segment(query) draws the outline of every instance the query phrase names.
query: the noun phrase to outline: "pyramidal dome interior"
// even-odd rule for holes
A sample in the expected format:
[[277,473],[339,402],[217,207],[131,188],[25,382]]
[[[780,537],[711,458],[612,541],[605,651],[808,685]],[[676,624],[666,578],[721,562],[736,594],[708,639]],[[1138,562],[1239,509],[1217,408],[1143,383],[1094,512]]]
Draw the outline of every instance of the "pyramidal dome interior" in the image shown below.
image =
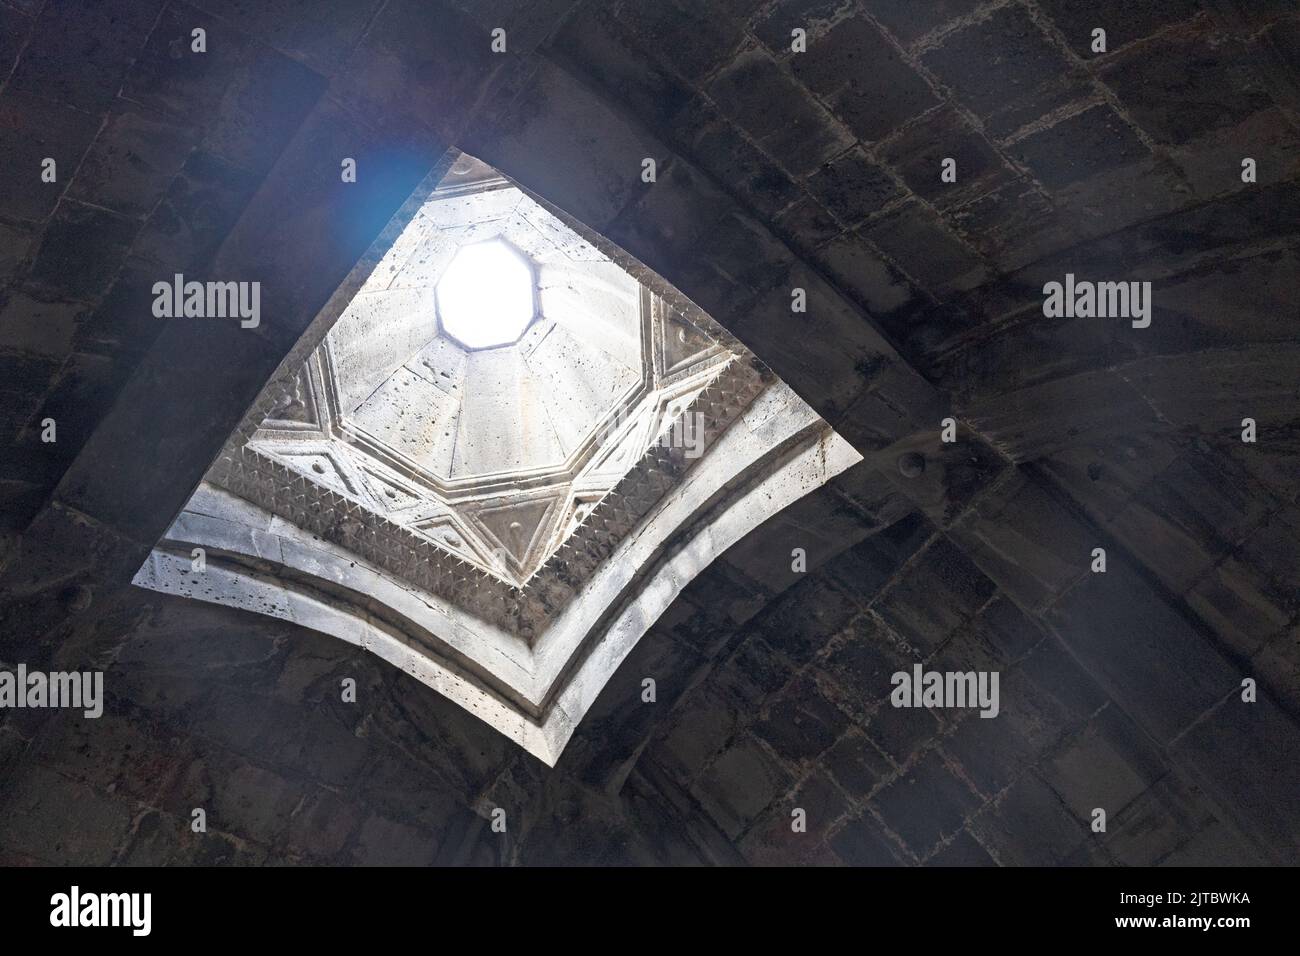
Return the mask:
[[[548,761],[553,762],[593,695],[667,603],[706,563],[777,508],[811,490],[861,458],[762,363],[715,322],[606,241],[580,235],[576,226],[474,157],[455,151],[410,200],[389,234],[395,237],[338,314],[322,313],[246,417],[188,505],[135,579],[141,586],[272,614],[351,640],[418,674]],[[206,574],[190,573],[199,552]]]

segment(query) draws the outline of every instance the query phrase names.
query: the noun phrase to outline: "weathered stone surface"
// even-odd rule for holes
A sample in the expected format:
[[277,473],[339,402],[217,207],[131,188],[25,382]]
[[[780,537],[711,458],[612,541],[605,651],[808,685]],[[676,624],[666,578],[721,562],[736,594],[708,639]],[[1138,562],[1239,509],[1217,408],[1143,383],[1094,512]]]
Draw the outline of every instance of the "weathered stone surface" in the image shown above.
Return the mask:
[[838,116],[861,140],[869,141],[879,140],[906,121],[938,103],[937,97],[921,77],[871,23],[861,16],[850,16],[838,21],[825,33],[810,39],[807,53],[799,55],[792,64],[795,75],[812,90],[822,96]]
[[[969,122],[953,108],[931,110],[877,148],[878,153],[897,170],[909,188],[919,196],[942,208],[952,207],[985,194],[1012,180],[1014,174],[1002,158]],[[955,160],[956,182],[945,182],[943,162],[948,159]]]
[[1051,611],[1052,624],[1071,650],[1147,732],[1166,744],[1239,684],[1235,670],[1191,626],[1135,576],[1132,568],[1112,559],[1105,574],[1091,574]]
[[[984,121],[987,129],[997,137],[1004,137],[1083,94],[1085,83],[1074,77],[1067,57],[1047,38],[1023,6],[1007,6],[994,11],[991,15],[943,36],[938,46],[923,53],[920,61],[956,92],[959,100]],[[994,50],[992,65],[989,60],[989,52]]]
[[44,4],[29,43],[8,84],[13,88],[33,93],[90,113],[114,98],[121,87],[124,75],[155,24],[162,4],[159,0],[113,0],[103,3],[86,0],[68,0]]
[[860,150],[854,149],[834,158],[808,179],[808,188],[843,225],[852,226],[877,210],[902,193],[897,184],[884,169],[874,163]]
[[742,52],[709,83],[705,90],[727,116],[743,128],[790,173],[797,176],[811,172],[820,164],[852,144],[851,138],[801,85],[762,49],[750,48]]
[[[104,666],[110,706],[102,725],[29,711],[0,713],[0,859],[21,863],[616,863],[1244,865],[1297,861],[1293,772],[1300,699],[1294,510],[1300,493],[1296,389],[1298,26],[1290,0],[935,2],[492,3],[196,0],[191,4],[13,0],[0,6],[0,207],[0,660]],[[258,388],[449,143],[468,148],[625,247],[740,337],[866,454],[905,450],[926,460],[915,480],[874,458],[760,528],[663,615],[663,634],[614,674],[599,729],[550,771],[417,680],[291,623],[117,587],[171,519]],[[151,283],[176,272],[265,280],[267,326],[251,342],[152,318]],[[933,666],[1002,669],[1000,717],[890,707],[884,699],[902,640],[928,648]],[[1070,273],[1100,281],[1151,280],[1153,325],[1042,316],[1042,285]],[[947,413],[995,456],[961,470],[921,445]],[[188,829],[196,798],[227,820],[201,836]],[[1123,804],[1102,836],[1087,829],[1092,802]],[[636,694],[645,668],[666,675],[654,707]],[[814,309],[791,325],[790,289],[808,288]],[[209,29],[206,60],[188,52],[190,21]],[[788,829],[794,800],[810,811],[806,840]],[[493,804],[509,811],[508,840],[486,826]],[[511,52],[492,54],[488,29],[507,26]],[[955,616],[922,613],[950,586]],[[361,704],[338,702],[343,677],[357,677]],[[340,157],[359,158],[358,183],[339,182]],[[792,27],[809,28],[809,53],[789,51]],[[1092,546],[1108,548],[1107,573],[1087,570]],[[1239,702],[1243,677],[1258,680],[1259,704]],[[958,183],[939,181],[938,161],[958,159]],[[40,442],[40,420],[58,418],[59,442]],[[1090,52],[1094,25],[1108,29],[1109,53]],[[1003,455],[1032,478],[1030,491],[1007,476]],[[994,587],[965,588],[967,561]],[[658,183],[640,182],[645,157],[658,160]],[[1258,441],[1241,442],[1242,418],[1257,419]],[[57,160],[57,182],[39,181],[43,158]],[[1242,158],[1257,159],[1257,182],[1241,181]],[[791,569],[793,547],[807,548],[807,571]]]
[[1066,591],[1084,575],[1092,560],[1092,550],[1098,543],[1081,522],[1061,515],[1047,488],[1019,473],[1012,473],[995,493],[981,499],[953,531],[956,541],[968,550],[974,563],[1021,606],[1040,607]]
[[1066,0],[1039,0],[1039,6],[1062,33],[1070,47],[1082,58],[1089,59],[1096,55],[1092,51],[1092,30],[1099,24],[1104,24],[1107,32],[1107,53],[1112,53],[1133,42],[1156,32],[1168,24],[1193,17],[1201,11],[1195,0],[1159,0],[1136,7],[1113,0],[1105,0],[1085,10]]
[[[978,803],[976,796],[943,764],[939,751],[931,750],[911,770],[875,795],[871,800],[879,809],[884,822],[898,833],[919,858],[924,858],[940,839],[952,835],[961,828],[965,817]],[[925,794],[924,800],[918,799],[921,793]]]
[[55,211],[41,243],[35,252],[29,280],[33,286],[51,291],[58,289],[76,299],[94,302],[103,296],[120,268],[139,228],[137,222],[104,210],[64,199]]
[[1128,111],[1156,140],[1179,145],[1273,104],[1257,73],[1250,65],[1251,52],[1242,44],[1203,35],[1171,35],[1160,38],[1141,49],[1119,56],[1101,72],[1105,82],[1115,90]]
[[144,106],[124,102],[114,108],[79,167],[66,195],[71,198],[139,218],[151,212],[185,162],[190,148],[197,142],[198,133],[183,121],[175,122]]
[[[1248,705],[1234,693],[1171,748],[1174,758],[1189,765],[1195,782],[1216,796],[1230,818],[1258,821],[1257,838],[1265,840],[1269,855],[1278,860],[1290,858],[1300,840],[1297,824],[1294,778],[1297,766],[1291,720],[1266,698]],[[1214,773],[1206,773],[1208,767],[1216,768]]]
[[315,71],[326,76],[339,69],[342,62],[363,34],[365,27],[380,5],[380,0],[317,3],[304,0],[277,0],[271,3],[251,2],[247,0],[196,0],[192,7],[239,24],[245,34],[259,38],[270,47],[299,59]]
[[1033,133],[1016,141],[1009,149],[1011,156],[1026,166],[1049,188],[1059,189],[1085,178],[1139,161],[1147,156],[1147,151],[1134,132],[1113,109],[1105,105],[1097,105],[1084,110],[1044,130]]
[[696,785],[695,793],[724,831],[734,838],[785,789],[789,782],[788,773],[751,738],[728,750],[705,771]]

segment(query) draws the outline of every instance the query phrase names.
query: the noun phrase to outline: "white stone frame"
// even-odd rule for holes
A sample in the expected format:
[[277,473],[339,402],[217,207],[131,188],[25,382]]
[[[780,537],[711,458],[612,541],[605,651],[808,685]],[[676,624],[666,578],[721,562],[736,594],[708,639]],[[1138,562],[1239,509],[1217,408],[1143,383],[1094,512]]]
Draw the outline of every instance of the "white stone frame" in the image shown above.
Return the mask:
[[[772,515],[862,459],[786,386],[777,383],[754,402],[695,469],[652,510],[635,533],[626,537],[579,594],[532,644],[473,617],[451,603],[398,580],[344,550],[219,489],[204,485],[134,579],[142,587],[268,614],[331,635],[375,653],[479,717],[551,767],[555,764],[580,720],[637,641],[691,580],[719,555]],[[191,550],[205,549],[206,571],[200,575],[191,570]]]
[[[361,513],[355,504],[254,453],[248,444],[262,421],[457,155],[454,149],[404,206],[299,340],[240,424],[203,482],[134,577],[137,586],[262,613],[340,638],[394,664],[498,730],[552,767],[581,720],[635,644],[687,585],[714,559],[774,514],[861,460],[860,454],[728,333],[672,288],[597,234],[564,217],[566,225],[641,282],[644,289],[733,357],[693,405],[706,424],[705,454],[693,462],[683,461],[681,449],[655,444],[615,488],[600,499],[541,573],[524,589],[509,587],[481,571]],[[204,549],[202,574],[192,567],[195,547]]]

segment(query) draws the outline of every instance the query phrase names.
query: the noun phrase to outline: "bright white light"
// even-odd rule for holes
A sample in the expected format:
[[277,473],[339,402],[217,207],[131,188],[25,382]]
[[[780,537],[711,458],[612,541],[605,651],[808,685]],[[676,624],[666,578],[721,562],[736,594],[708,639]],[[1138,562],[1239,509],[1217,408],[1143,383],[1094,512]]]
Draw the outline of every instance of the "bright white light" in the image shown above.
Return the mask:
[[438,311],[444,331],[469,348],[477,349],[505,345],[517,341],[533,317],[534,303],[531,271],[521,256],[504,243],[494,240],[467,246],[459,250],[446,269],[437,286]]

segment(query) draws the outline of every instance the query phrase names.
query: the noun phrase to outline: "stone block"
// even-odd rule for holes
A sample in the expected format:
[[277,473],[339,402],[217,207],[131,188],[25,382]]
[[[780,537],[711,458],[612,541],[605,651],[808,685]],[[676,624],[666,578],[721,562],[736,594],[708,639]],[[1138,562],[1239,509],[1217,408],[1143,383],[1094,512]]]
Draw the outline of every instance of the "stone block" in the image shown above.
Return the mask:
[[629,32],[628,24],[619,21],[611,10],[589,5],[580,5],[549,42],[548,49],[566,63],[627,105],[637,115],[643,117],[655,126],[675,126],[674,118],[688,107],[695,95],[691,86],[660,64]]
[[924,301],[920,291],[867,237],[862,230],[841,235],[812,253],[813,260],[821,265],[843,291],[885,324],[894,314],[907,318],[914,314]]
[[1170,755],[1182,773],[1213,798],[1233,822],[1278,861],[1292,859],[1300,844],[1300,749],[1297,741],[1295,720],[1265,696],[1254,703],[1245,703],[1233,692],[1211,713],[1170,746]]
[[751,635],[719,666],[715,680],[720,689],[747,708],[756,708],[770,695],[780,690],[789,680],[793,672],[789,664],[780,657],[775,650],[757,635]]
[[1137,40],[1147,37],[1173,23],[1193,18],[1201,12],[1201,6],[1194,0],[1157,0],[1139,5],[1125,3],[1120,0],[1103,0],[1099,3],[1082,6],[1067,0],[1040,0],[1039,5],[1060,31],[1071,48],[1083,59],[1088,60],[1098,57],[1092,51],[1092,30],[1098,27],[1106,29],[1107,53],[1112,53]]
[[[864,606],[874,602],[881,588],[895,573],[901,564],[925,544],[933,532],[932,526],[917,514],[913,513],[899,520],[880,533],[843,552],[827,569],[830,576]],[[869,634],[874,629],[867,625],[866,630]]]
[[824,164],[818,171],[807,179],[807,188],[844,226],[853,226],[879,210],[891,200],[902,194],[902,189],[886,169],[872,161],[861,148],[854,148]]
[[653,157],[662,167],[670,152],[562,70],[542,65],[491,128],[471,131],[465,148],[593,229],[604,229],[629,204],[655,185],[642,182],[642,160]]
[[968,15],[979,5],[979,0],[937,0],[924,4],[918,4],[908,0],[870,0],[865,5],[872,15],[902,42],[909,44],[929,33]]
[[[84,306],[74,302],[46,301],[16,290],[10,293],[0,305],[0,349],[32,356],[53,364],[62,362],[70,353],[78,315],[84,311]],[[24,379],[16,375],[11,381],[16,385],[24,385]],[[45,391],[44,386],[33,390],[39,395]]]
[[1044,761],[1040,774],[1079,818],[1089,819],[1094,808],[1105,809],[1108,821],[1118,815],[1165,773],[1165,763],[1134,723],[1114,707],[1108,707],[1091,720],[1084,728]]
[[994,866],[998,864],[968,831],[962,830],[925,861],[928,866],[957,867],[976,867]]
[[1032,133],[1010,145],[1007,150],[1012,157],[1029,168],[1033,175],[1049,188],[1055,190],[1094,176],[1147,159],[1149,152],[1129,124],[1107,104],[1099,104],[1076,113],[1050,126]]
[[871,802],[878,810],[885,823],[902,838],[918,858],[925,858],[939,841],[958,832],[962,827],[966,816],[979,806],[981,801],[943,761],[939,751],[931,750],[921,760],[874,795]]
[[[236,70],[244,64],[250,52],[251,41],[230,24],[184,4],[169,4],[163,10],[142,49],[135,51],[135,58],[124,79],[122,90],[128,98],[179,121],[203,124],[218,113],[218,108]],[[194,50],[194,29],[205,30],[205,51]]]
[[127,838],[132,816],[132,806],[125,801],[99,793],[84,784],[70,781],[51,770],[30,764],[20,775],[7,781],[6,795],[0,807],[0,845],[10,852],[25,854],[45,863],[81,866],[104,866],[113,861],[119,847]]
[[1088,92],[1088,84],[1073,71],[1065,55],[1038,26],[1024,7],[1007,5],[944,36],[939,44],[921,54],[921,62],[957,94],[958,100],[984,120],[987,131],[1000,139]]
[[754,47],[742,51],[710,80],[705,90],[727,117],[749,132],[759,144],[792,175],[799,176],[812,172],[823,163],[852,145],[852,137],[837,124],[821,105],[764,50]]
[[898,263],[924,288],[940,293],[974,288],[988,278],[987,269],[977,254],[958,237],[951,233],[937,216],[925,210],[917,200],[886,213],[863,228],[862,235]]
[[1241,832],[1229,824],[1215,820],[1161,861],[1163,867],[1234,867],[1268,865],[1268,858],[1258,847],[1242,836]]
[[[912,191],[941,209],[951,208],[989,193],[1010,182],[1015,174],[983,136],[955,109],[945,107],[928,113],[906,127],[879,147],[880,157],[896,170]],[[956,161],[956,181],[951,183],[942,181],[943,163],[949,158]]]
[[[137,268],[137,274],[147,270],[155,281],[169,279],[175,272],[192,273],[207,269],[221,244],[227,237],[256,190],[256,177],[200,149],[190,154],[178,175],[171,181],[163,202],[157,205],[141,230],[130,260]],[[148,297],[131,303],[131,307],[143,311],[151,318],[152,293]],[[136,293],[145,297],[147,289]]]
[[44,5],[38,18],[32,41],[25,50],[9,83],[10,88],[30,92],[48,100],[96,114],[121,90],[124,75],[150,35],[162,6],[161,0],[59,0]]
[[658,4],[629,4],[617,6],[614,14],[629,33],[646,48],[666,52],[675,71],[689,81],[698,82],[729,60],[743,41],[741,23],[723,11],[708,10],[689,0],[669,0]]
[[888,760],[866,737],[856,730],[850,730],[825,754],[824,763],[835,780],[850,796],[857,800],[865,798],[883,781],[895,772]]
[[1004,595],[998,595],[978,613],[976,623],[978,632],[1004,662],[1010,663],[1021,659],[1041,641],[1044,635],[1039,625],[1022,611]]
[[[1300,532],[1300,503],[1286,505],[1278,512],[1265,516],[1261,525],[1247,537],[1241,548],[1240,557],[1261,569],[1261,573],[1271,584],[1272,595],[1286,611],[1294,612],[1298,598],[1296,583],[1300,578],[1300,557],[1295,546],[1297,536]],[[1253,512],[1262,504],[1262,498],[1258,497],[1259,489],[1251,488],[1249,505],[1244,504],[1242,495],[1233,496],[1239,508]]]
[[245,36],[257,38],[259,42],[301,61],[320,74],[327,76],[338,70],[360,38],[383,0],[346,0],[322,3],[311,0],[277,0],[267,3],[250,0],[195,0],[192,6],[235,24]]
[[37,10],[27,11],[6,7],[0,10],[0,75],[8,76],[12,71],[19,53],[27,42],[34,22],[32,16]]
[[945,221],[1002,272],[1013,272],[1042,257],[1074,244],[1076,240],[1069,217],[1049,203],[1032,183],[1017,178],[991,192],[958,206],[945,209]]
[[135,822],[132,840],[115,861],[126,866],[258,866],[266,864],[269,854],[267,848],[212,829],[205,833],[194,833],[191,828],[192,818],[149,809]]
[[992,796],[1008,786],[1031,766],[1039,752],[1038,728],[1026,725],[1038,718],[1038,714],[1024,697],[1016,697],[1017,687],[1010,680],[1000,684],[1001,710],[997,718],[988,720],[975,717],[961,720],[951,734],[942,739],[941,748],[956,765],[960,766],[966,779],[983,795]]
[[325,90],[326,80],[294,59],[259,46],[250,48],[243,62],[233,70],[233,77],[207,127],[203,149],[243,169],[262,174],[271,167]]
[[877,867],[902,865],[904,852],[896,846],[873,816],[865,814],[849,820],[832,835],[828,842],[838,858],[850,866],[866,866]]
[[694,777],[706,763],[727,741],[739,723],[740,716],[734,704],[718,694],[705,690],[690,697],[675,714],[672,728],[665,733],[662,744],[654,747],[652,751],[656,759],[683,779]]
[[813,34],[824,32],[826,22],[833,20],[839,6],[836,0],[777,0],[752,18],[751,32],[778,58],[791,53],[792,30],[796,28],[808,29],[811,25]]
[[[992,448],[959,424],[955,441],[942,441],[940,434],[943,411],[934,408],[929,419],[916,432],[880,452],[881,466],[897,489],[919,508],[936,526],[947,528],[957,521],[981,492],[995,483],[1008,467],[1007,460]],[[899,463],[908,455],[919,455],[924,465],[920,474],[903,474]]]
[[793,762],[815,758],[833,744],[848,724],[848,719],[824,694],[813,679],[802,678],[797,680],[782,697],[767,705],[764,715],[754,725],[751,732],[768,743],[777,754],[785,760]]
[[1239,684],[1237,671],[1182,615],[1146,584],[1135,567],[1112,556],[1105,574],[1089,574],[1048,612],[1048,621],[1073,655],[1093,674],[1109,695],[1149,734],[1166,743],[1188,727]]
[[1051,713],[1061,728],[1074,727],[1088,719],[1107,702],[1106,694],[1093,677],[1071,654],[1063,642],[1051,635],[1039,643],[1020,663],[1015,669],[1016,674],[1026,679],[1040,695],[1036,702]]
[[[799,189],[786,172],[710,104],[706,108],[698,97],[690,109],[699,119],[688,128],[678,132],[683,150],[720,185],[761,215],[774,215],[785,209],[800,196]],[[836,227],[833,221],[820,223],[822,229]]]
[[705,771],[691,790],[718,825],[734,840],[778,797],[788,789],[792,781],[789,772],[777,762],[751,737],[743,737],[724,751]]
[[35,253],[29,282],[56,294],[85,301],[94,301],[106,294],[123,263],[140,227],[138,221],[101,209],[65,200],[60,202]]
[[0,282],[7,283],[25,267],[26,260],[38,237],[37,231],[33,225],[15,220],[11,222],[0,222]]
[[810,578],[788,590],[781,600],[754,621],[767,643],[797,663],[806,662],[858,613],[858,606],[847,593],[816,578]]
[[1154,866],[1216,821],[1204,805],[1204,795],[1173,774],[1168,774],[1155,783],[1117,815],[1108,815],[1108,833],[1105,839],[1106,848],[1119,863],[1128,866]]
[[873,630],[870,626],[875,619],[868,614],[856,619],[850,631],[834,642],[819,665],[844,692],[844,706],[849,713],[862,716],[878,703],[885,700],[893,689],[890,677],[898,671],[909,671],[915,659],[882,628]]
[[1181,451],[1184,441],[1174,436],[1143,432],[1128,435],[1116,434],[1088,443],[1060,449],[1038,463],[1054,484],[1062,488],[1096,520],[1103,524],[1121,510],[1137,491],[1167,467]]
[[829,104],[833,112],[863,141],[872,142],[879,140],[911,118],[938,104],[938,99],[917,71],[906,62],[900,52],[864,17],[857,15],[840,19],[822,35],[809,38],[807,52],[796,57],[791,64],[795,75]]
[[971,828],[981,843],[993,851],[1004,865],[1053,865],[1063,863],[1090,837],[1087,820],[1079,820],[1071,815],[1051,788],[1032,774],[1026,774],[972,821]]
[[924,656],[930,654],[959,626],[970,620],[995,591],[995,586],[960,549],[946,539],[939,539],[919,560],[905,571],[900,579],[876,606],[878,613],[903,639]]
[[[823,772],[813,772],[787,799],[775,802],[767,814],[752,827],[740,844],[740,850],[750,862],[756,865],[814,865],[827,863],[826,854],[821,845],[830,828],[851,809],[844,796]],[[792,829],[795,809],[802,810],[806,829],[797,832]]]
[[1028,608],[1042,607],[1075,583],[1090,568],[1093,548],[1101,544],[1098,533],[1086,526],[1055,501],[1041,484],[1016,473],[1005,485],[983,498],[958,523],[951,532],[954,541],[970,555],[971,560],[1019,605]]
[[812,258],[817,247],[841,235],[842,228],[827,208],[811,196],[801,192],[791,185],[790,193],[784,197],[786,201],[772,219],[774,231],[795,250],[800,252],[805,258]]
[[942,728],[939,719],[931,709],[897,708],[886,700],[866,720],[864,730],[868,737],[877,747],[897,764],[902,765],[938,735]]
[[1271,593],[1272,589],[1258,568],[1231,556],[1212,569],[1185,594],[1184,598],[1192,609],[1213,631],[1229,652],[1244,655],[1254,654],[1264,644],[1280,634],[1289,622],[1295,603],[1281,600]]
[[317,789],[308,793],[305,801],[293,816],[287,834],[287,850],[291,853],[301,854],[311,861],[333,861],[337,859],[355,830],[364,812],[358,804],[322,789]]
[[70,198],[109,209],[134,218],[142,218],[152,211],[184,164],[200,134],[185,120],[175,120],[144,106],[120,99],[114,105],[93,144],[78,168],[67,193]]
[[1157,141],[1170,144],[1183,144],[1218,127],[1235,124],[1255,112],[1274,105],[1254,66],[1251,51],[1244,43],[1201,33],[1170,33],[1116,57],[1101,70],[1101,78],[1115,92],[1129,114]]
[[[1015,461],[1034,460],[1078,443],[1106,441],[1117,435],[1139,433],[1153,428],[1158,419],[1148,400],[1124,378],[1109,368],[1070,374],[1068,367],[1059,378],[958,404],[955,411],[993,445]],[[1046,369],[1037,363],[1048,338],[1048,330],[1040,328],[1025,335],[1008,334],[995,349],[1006,356],[1020,355],[1021,368],[1040,374]],[[1097,355],[1103,362],[1114,350],[1111,344],[1097,337],[1104,334],[1094,324],[1092,330],[1081,330],[1083,352],[1065,359],[1082,365]],[[959,363],[943,375],[947,381],[958,380],[964,370]],[[1076,342],[1073,330],[1064,338]],[[987,355],[979,362],[990,361]]]
[[[387,3],[365,24],[364,35],[332,73],[330,94],[357,119],[378,128],[390,145],[420,149],[462,138],[467,105],[477,103],[482,107],[482,130],[494,129],[496,101],[481,100],[504,57],[492,54],[489,32],[447,4],[422,0],[401,0]],[[517,52],[527,66],[517,72],[519,82],[531,76],[535,60],[527,53]],[[481,151],[467,146],[467,151],[482,157]],[[339,164],[333,163],[336,182]]]
[[65,777],[82,782],[99,791],[134,798],[144,803],[154,803],[162,790],[167,787],[187,753],[179,742],[161,735],[156,730],[128,715],[126,703],[116,691],[110,673],[105,680],[102,716],[87,719],[81,710],[71,709],[60,713],[34,743],[31,754],[34,759],[57,770]]
[[[790,270],[782,285],[764,293],[730,329],[755,352],[771,357],[773,370],[824,418],[833,422],[894,355],[892,347],[853,304],[813,271],[800,264]],[[792,289],[799,288],[806,290],[806,313],[792,312]],[[822,341],[836,341],[833,351],[820,345]]]
[[372,815],[362,824],[352,851],[354,862],[363,865],[377,865],[422,866],[430,864],[438,852],[438,843],[435,836],[418,828],[377,815]]

